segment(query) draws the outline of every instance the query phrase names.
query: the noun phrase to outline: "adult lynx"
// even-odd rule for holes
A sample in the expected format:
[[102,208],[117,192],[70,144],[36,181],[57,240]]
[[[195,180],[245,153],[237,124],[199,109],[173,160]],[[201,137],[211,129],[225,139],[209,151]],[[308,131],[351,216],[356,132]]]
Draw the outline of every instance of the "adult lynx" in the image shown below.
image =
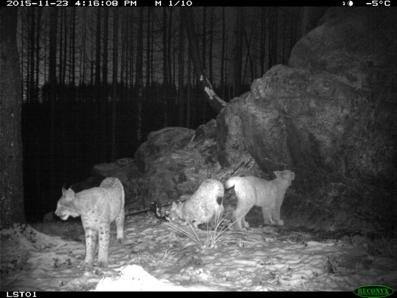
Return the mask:
[[234,216],[236,220],[237,227],[241,229],[244,227],[248,228],[249,226],[245,219],[246,215],[254,205],[262,208],[263,219],[265,224],[272,224],[283,225],[284,223],[280,216],[280,209],[283,202],[286,191],[295,177],[294,172],[287,170],[283,171],[274,171],[276,178],[270,181],[265,180],[254,176],[240,177],[237,176],[229,178],[226,182],[226,189],[234,187],[235,192],[238,200],[237,207],[234,212]]
[[98,258],[99,266],[107,267],[108,261],[108,252],[110,236],[110,224],[115,220],[117,229],[117,239],[121,241],[124,236],[124,210],[125,196],[123,186],[118,178],[108,177],[102,181],[99,187],[92,188],[76,193],[71,189],[62,189],[62,195],[57,204],[56,215],[65,221],[69,216],[76,217],[81,216],[83,226],[85,233],[85,242],[86,248],[85,263],[90,267],[93,263],[97,240],[99,241]]
[[170,212],[169,216],[171,220],[178,218],[193,224],[197,228],[199,224],[207,223],[214,218],[219,218],[223,211],[224,210],[223,205],[218,203],[217,199],[224,197],[224,189],[223,185],[220,181],[213,179],[208,179],[203,182],[192,196],[183,202],[173,203]]

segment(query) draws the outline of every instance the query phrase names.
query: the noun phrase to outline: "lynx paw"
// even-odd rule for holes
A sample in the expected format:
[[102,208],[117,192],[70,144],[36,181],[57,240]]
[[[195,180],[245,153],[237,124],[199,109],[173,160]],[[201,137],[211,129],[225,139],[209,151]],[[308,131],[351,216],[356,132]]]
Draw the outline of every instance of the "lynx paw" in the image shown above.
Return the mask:
[[84,262],[81,263],[80,266],[84,271],[89,272],[93,270],[93,263],[88,263],[84,261]]
[[99,261],[98,264],[98,266],[104,268],[108,267],[108,262],[106,261]]

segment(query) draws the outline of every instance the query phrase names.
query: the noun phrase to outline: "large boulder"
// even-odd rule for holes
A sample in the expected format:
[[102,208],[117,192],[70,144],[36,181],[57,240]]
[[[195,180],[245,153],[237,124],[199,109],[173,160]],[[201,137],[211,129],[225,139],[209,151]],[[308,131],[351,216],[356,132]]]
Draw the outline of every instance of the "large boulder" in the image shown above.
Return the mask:
[[395,11],[386,9],[376,11],[366,8],[345,9],[341,8],[333,8],[328,10],[322,19],[322,23],[308,34],[299,40],[293,48],[289,60],[289,66],[296,68],[302,68],[312,72],[326,72],[335,76],[348,85],[358,89],[369,91],[374,90],[374,83],[383,84],[390,89],[392,80],[394,76],[397,56],[396,21]]
[[142,178],[139,182],[142,189],[140,201],[145,203],[142,207],[146,207],[153,201],[157,201],[164,205],[177,199],[183,195],[192,194],[203,180],[216,177],[220,169],[220,166],[216,158],[217,147],[215,138],[216,124],[215,119],[208,123],[199,127],[196,131],[190,129],[178,127],[169,127],[150,133],[146,142],[139,147],[135,155],[135,159],[142,173]]
[[395,98],[396,90],[392,83],[397,51],[396,42],[389,36],[397,36],[395,26],[389,26],[393,14],[385,10],[377,14],[364,10],[330,9],[323,19],[323,23],[298,42],[292,51],[289,66],[276,65],[263,76],[252,83],[250,92],[232,100],[217,117],[218,155],[222,166],[233,167],[241,156],[252,156],[264,173],[264,177],[272,177],[273,170],[290,169],[296,172],[296,177],[282,209],[287,223],[329,229],[347,229],[373,231],[384,228],[390,231],[395,225],[394,215],[396,210],[392,194],[395,190],[397,173],[395,160],[396,156],[397,113]]
[[194,134],[194,130],[182,127],[167,127],[160,130],[151,132],[147,137],[147,141],[140,146],[136,152],[134,157],[137,162],[138,168],[143,172],[147,171],[150,167],[153,161],[158,158],[165,154],[173,151],[182,148],[188,144],[192,138]]

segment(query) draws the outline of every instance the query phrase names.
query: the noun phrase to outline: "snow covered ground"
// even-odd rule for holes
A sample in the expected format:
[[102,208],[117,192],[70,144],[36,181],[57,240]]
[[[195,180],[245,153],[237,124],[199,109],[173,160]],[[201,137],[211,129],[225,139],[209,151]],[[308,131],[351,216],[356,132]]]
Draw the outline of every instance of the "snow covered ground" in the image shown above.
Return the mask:
[[227,231],[221,234],[215,245],[209,246],[211,231],[199,230],[196,240],[177,232],[168,224],[159,220],[150,214],[126,217],[126,238],[121,245],[116,241],[114,226],[112,232],[108,269],[95,267],[87,272],[82,265],[84,257],[84,237],[80,222],[58,222],[41,224],[34,227],[18,225],[11,229],[1,231],[1,290],[26,290],[77,291],[95,290],[108,291],[205,290],[270,291],[336,291],[341,290],[350,291],[364,284],[382,284],[397,289],[396,240],[369,240],[361,236],[325,237],[302,231],[275,227],[252,228],[245,232]]

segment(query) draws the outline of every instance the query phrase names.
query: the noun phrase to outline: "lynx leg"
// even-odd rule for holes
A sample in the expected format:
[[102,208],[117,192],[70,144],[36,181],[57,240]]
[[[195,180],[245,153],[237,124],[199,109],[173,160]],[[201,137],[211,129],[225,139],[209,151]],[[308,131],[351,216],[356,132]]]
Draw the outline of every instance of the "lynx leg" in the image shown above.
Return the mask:
[[246,214],[248,213],[252,206],[246,206],[238,204],[236,209],[233,214],[236,221],[236,226],[237,224],[238,229],[248,228],[249,226],[245,219]]
[[224,211],[224,209],[223,205],[219,205],[215,211],[215,218],[214,216],[215,223],[218,223],[219,222]]
[[124,223],[125,217],[124,210],[121,210],[121,211],[118,217],[116,217],[115,222],[116,222],[117,234],[117,240],[121,243],[124,237]]
[[280,217],[280,207],[282,206],[275,206],[277,207],[273,210],[272,211],[272,218],[275,223],[276,224],[281,226],[285,224],[284,223],[282,219]]
[[93,265],[94,258],[96,245],[97,239],[97,231],[89,228],[86,228],[85,231],[85,238],[86,250],[85,261],[84,261],[86,265],[91,266]]
[[250,227],[249,224],[245,219],[245,217],[242,221],[242,224],[244,228],[248,229]]
[[274,224],[274,222],[272,218],[272,214],[270,209],[262,207],[262,211],[264,223],[266,225],[270,224]]
[[110,235],[110,225],[108,224],[102,224],[99,228],[99,242],[98,261],[98,265],[101,267],[107,267],[108,263],[108,254]]

